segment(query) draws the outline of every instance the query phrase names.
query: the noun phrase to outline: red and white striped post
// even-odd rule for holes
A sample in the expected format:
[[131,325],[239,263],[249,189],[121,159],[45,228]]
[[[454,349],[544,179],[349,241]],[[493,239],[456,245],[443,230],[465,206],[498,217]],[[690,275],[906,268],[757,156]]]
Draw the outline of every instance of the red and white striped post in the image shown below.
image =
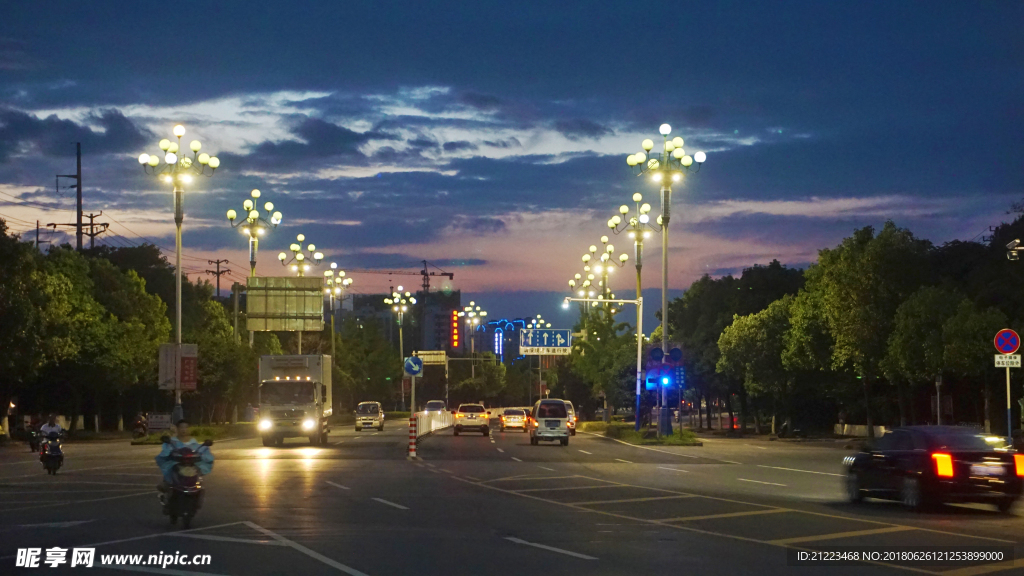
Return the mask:
[[414,414],[409,420],[409,437],[408,458],[416,458],[417,456],[416,448],[417,432],[417,420]]

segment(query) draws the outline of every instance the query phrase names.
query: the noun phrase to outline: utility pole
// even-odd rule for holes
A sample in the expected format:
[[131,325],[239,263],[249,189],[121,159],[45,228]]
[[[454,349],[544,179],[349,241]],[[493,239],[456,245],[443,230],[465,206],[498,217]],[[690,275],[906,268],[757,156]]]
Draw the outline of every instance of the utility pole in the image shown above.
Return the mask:
[[221,275],[231,272],[227,269],[221,270],[220,265],[228,263],[227,259],[221,260],[208,260],[208,264],[216,265],[216,271],[212,270],[205,270],[206,273],[216,276],[217,299],[221,297],[220,288],[220,279]]
[[239,298],[240,286],[238,282],[234,282],[232,286],[234,310],[233,312],[234,318],[233,329],[233,333],[236,343],[239,341],[238,322],[239,310]]
[[67,226],[74,226],[76,229],[76,249],[80,252],[83,248],[83,212],[82,179],[81,148],[81,143],[76,143],[76,161],[77,169],[76,174],[70,175],[57,175],[58,183],[60,178],[68,178],[75,179],[77,183],[70,187],[76,188],[76,206],[77,218],[75,224],[64,224]]
[[[79,233],[89,236],[90,240],[90,250],[94,249],[94,241],[95,237],[105,232],[109,227],[109,223],[94,223],[95,218],[102,215],[102,211],[98,214],[91,213],[86,216],[89,220],[89,231],[87,232],[82,231]],[[101,230],[95,230],[95,226],[102,226]],[[79,211],[79,220],[80,222],[83,215]]]

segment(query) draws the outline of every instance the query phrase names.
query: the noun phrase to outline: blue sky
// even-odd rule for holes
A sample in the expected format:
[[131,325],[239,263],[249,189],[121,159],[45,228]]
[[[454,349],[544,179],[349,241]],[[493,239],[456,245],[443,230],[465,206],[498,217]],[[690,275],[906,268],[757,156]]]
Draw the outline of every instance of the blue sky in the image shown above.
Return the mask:
[[[0,10],[0,211],[18,229],[72,218],[70,191],[54,191],[53,174],[73,172],[75,141],[83,141],[86,210],[104,210],[113,231],[136,243],[143,236],[173,246],[169,191],[141,171],[135,157],[149,151],[179,122],[222,159],[222,169],[186,193],[186,270],[201,273],[208,258],[229,258],[240,276],[247,260],[244,239],[226,225],[223,214],[256,187],[284,213],[284,223],[261,244],[260,274],[281,273],[275,255],[302,232],[344,268],[406,267],[425,258],[456,274],[454,284],[500,315],[559,314],[558,297],[587,247],[605,233],[604,222],[637,190],[656,206],[656,185],[631,177],[624,158],[668,121],[689,149],[708,152],[705,168],[675,191],[670,253],[672,287],[682,289],[704,272],[718,275],[774,259],[800,267],[858,227],[892,220],[935,242],[974,238],[1004,218],[1008,204],[1024,195],[1024,5],[1016,2],[714,2],[650,5],[605,2],[465,3],[221,2],[177,9],[101,1],[42,9],[38,3],[5,3]],[[660,247],[655,238],[646,251],[645,285],[655,287]],[[353,274],[359,292],[386,290],[387,276]],[[612,286],[627,291],[632,283],[623,269]],[[631,251],[626,237],[615,237],[616,249]]]

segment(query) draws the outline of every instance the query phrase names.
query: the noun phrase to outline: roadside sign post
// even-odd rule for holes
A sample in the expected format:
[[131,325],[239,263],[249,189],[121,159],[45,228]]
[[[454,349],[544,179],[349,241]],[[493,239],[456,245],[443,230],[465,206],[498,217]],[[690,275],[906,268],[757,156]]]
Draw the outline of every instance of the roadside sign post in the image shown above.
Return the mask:
[[415,404],[415,387],[416,377],[422,375],[423,371],[423,360],[414,355],[404,359],[404,373],[411,378],[410,401],[409,439],[408,458],[417,458],[416,448],[417,428],[417,422]]
[[1010,371],[1011,367],[1021,367],[1021,362],[1020,355],[1015,354],[1020,346],[1020,337],[1016,332],[1010,329],[1002,329],[996,335],[994,339],[994,344],[997,350],[1001,354],[995,356],[995,363],[996,367],[1005,367],[1006,371],[1006,398],[1007,436],[1012,438],[1011,397],[1011,378]]

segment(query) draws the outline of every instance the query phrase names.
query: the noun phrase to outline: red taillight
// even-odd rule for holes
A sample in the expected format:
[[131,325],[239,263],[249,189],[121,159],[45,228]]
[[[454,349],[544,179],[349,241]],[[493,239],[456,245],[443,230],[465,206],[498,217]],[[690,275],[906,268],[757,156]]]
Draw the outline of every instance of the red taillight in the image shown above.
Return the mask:
[[952,458],[950,454],[939,453],[935,453],[931,455],[935,462],[936,470],[936,475],[940,477],[953,477],[954,473],[953,472]]
[[1016,471],[1017,476],[1024,476],[1024,454],[1014,454],[1014,460]]

